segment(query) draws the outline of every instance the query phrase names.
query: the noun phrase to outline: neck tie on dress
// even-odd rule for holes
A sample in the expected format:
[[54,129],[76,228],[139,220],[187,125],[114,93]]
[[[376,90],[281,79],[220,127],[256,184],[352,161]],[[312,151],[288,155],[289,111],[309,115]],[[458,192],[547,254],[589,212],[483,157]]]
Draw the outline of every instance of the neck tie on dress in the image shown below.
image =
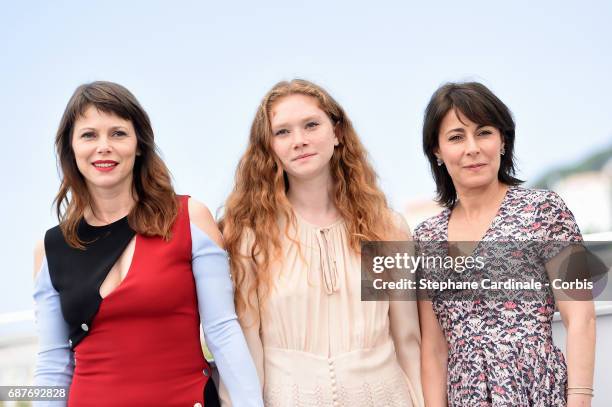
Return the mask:
[[335,258],[335,253],[333,247],[333,242],[330,242],[329,236],[330,228],[323,228],[316,231],[316,235],[320,251],[321,266],[322,278],[325,288],[327,294],[330,295],[339,290],[339,278]]

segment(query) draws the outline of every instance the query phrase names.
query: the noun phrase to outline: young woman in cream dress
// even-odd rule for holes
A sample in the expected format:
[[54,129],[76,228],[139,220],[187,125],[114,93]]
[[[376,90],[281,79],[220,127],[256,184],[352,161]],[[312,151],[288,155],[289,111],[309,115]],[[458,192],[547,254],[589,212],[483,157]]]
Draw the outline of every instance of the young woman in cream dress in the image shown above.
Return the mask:
[[368,162],[365,151],[344,111],[328,93],[315,84],[300,79],[276,84],[263,99],[252,125],[248,147],[238,166],[234,189],[227,201],[222,225],[236,289],[236,299],[239,318],[263,385],[264,402],[268,406],[423,406],[420,379],[420,336],[416,303],[407,301],[360,301],[360,240],[410,240],[410,231],[388,207],[384,196],[376,184],[376,175]]

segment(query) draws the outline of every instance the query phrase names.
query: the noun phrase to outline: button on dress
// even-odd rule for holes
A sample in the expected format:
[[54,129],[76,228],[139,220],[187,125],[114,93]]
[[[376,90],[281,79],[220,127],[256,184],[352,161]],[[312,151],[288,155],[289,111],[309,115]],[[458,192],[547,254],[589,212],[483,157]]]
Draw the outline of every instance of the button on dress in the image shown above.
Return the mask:
[[[420,404],[420,383],[415,377],[408,377],[400,365],[396,351],[397,346],[418,346],[418,342],[412,345],[394,343],[390,330],[389,301],[361,301],[360,256],[350,249],[347,228],[342,220],[323,228],[308,223],[296,214],[296,224],[290,226],[289,233],[299,242],[299,246],[284,235],[284,224],[280,222],[282,245],[282,259],[272,263],[273,288],[260,308],[259,335],[246,334],[254,360],[262,360],[264,377],[264,402],[268,407],[305,406],[341,406],[348,407],[385,406],[408,407]],[[418,331],[418,317],[416,311],[406,314],[403,328]],[[245,239],[242,252],[248,254],[249,240]]]

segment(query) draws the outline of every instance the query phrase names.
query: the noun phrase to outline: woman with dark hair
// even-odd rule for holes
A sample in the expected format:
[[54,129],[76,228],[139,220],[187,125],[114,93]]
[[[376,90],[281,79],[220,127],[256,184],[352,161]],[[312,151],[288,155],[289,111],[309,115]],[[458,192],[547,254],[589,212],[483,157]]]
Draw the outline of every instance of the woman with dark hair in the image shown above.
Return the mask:
[[[464,242],[461,251],[482,256],[485,242],[498,242],[495,247],[502,247],[502,242],[537,242],[539,250],[524,250],[516,263],[505,258],[486,272],[488,276],[527,270],[537,278],[547,281],[559,266],[559,259],[568,254],[572,242],[578,243],[583,239],[573,216],[555,192],[518,187],[522,181],[515,177],[514,155],[515,127],[510,111],[489,89],[478,83],[449,83],[435,91],[426,109],[423,130],[423,146],[437,186],[437,201],[446,208],[439,214],[420,224],[415,231],[415,238],[423,248],[432,242]],[[528,300],[475,299],[454,301],[437,292],[419,303],[422,338],[422,373],[425,398],[428,406],[549,406],[591,406],[595,340],[595,321],[593,301],[556,301],[567,330],[567,368],[563,353],[553,344],[551,326],[557,293],[547,288],[539,297]],[[560,244],[560,250],[546,249],[545,241]]]
[[220,233],[208,209],[202,204],[186,196],[175,195],[168,170],[157,153],[149,118],[134,96],[122,86],[109,82],[95,82],[77,87],[66,108],[55,141],[62,178],[56,201],[59,225],[47,231],[44,241],[36,249],[34,298],[39,341],[39,350],[35,373],[35,385],[69,386],[68,406],[113,406],[161,405],[168,406],[216,406],[219,401],[200,342],[200,323],[223,380],[234,403],[241,406],[262,406],[260,387],[255,369],[234,311],[232,284]]
[[343,108],[321,87],[304,80],[277,83],[263,98],[252,125],[248,147],[238,166],[234,190],[228,198],[222,225],[235,285],[238,315],[263,384],[265,404],[270,407],[301,406],[423,406],[419,372],[419,329],[416,303],[406,301],[361,301],[360,244],[361,240],[407,240],[411,238],[407,227],[390,209],[376,181],[376,175],[368,161],[366,152]]

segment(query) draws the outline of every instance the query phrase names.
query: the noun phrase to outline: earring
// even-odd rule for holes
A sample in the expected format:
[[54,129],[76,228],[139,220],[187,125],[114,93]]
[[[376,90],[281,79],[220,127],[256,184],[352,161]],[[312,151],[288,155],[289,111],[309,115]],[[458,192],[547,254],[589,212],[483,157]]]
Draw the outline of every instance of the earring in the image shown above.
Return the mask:
[[505,154],[505,146],[502,146],[501,148],[501,152],[500,152],[502,156]]
[[437,164],[438,166],[442,166],[443,165],[443,161],[439,158],[435,159],[437,160]]

